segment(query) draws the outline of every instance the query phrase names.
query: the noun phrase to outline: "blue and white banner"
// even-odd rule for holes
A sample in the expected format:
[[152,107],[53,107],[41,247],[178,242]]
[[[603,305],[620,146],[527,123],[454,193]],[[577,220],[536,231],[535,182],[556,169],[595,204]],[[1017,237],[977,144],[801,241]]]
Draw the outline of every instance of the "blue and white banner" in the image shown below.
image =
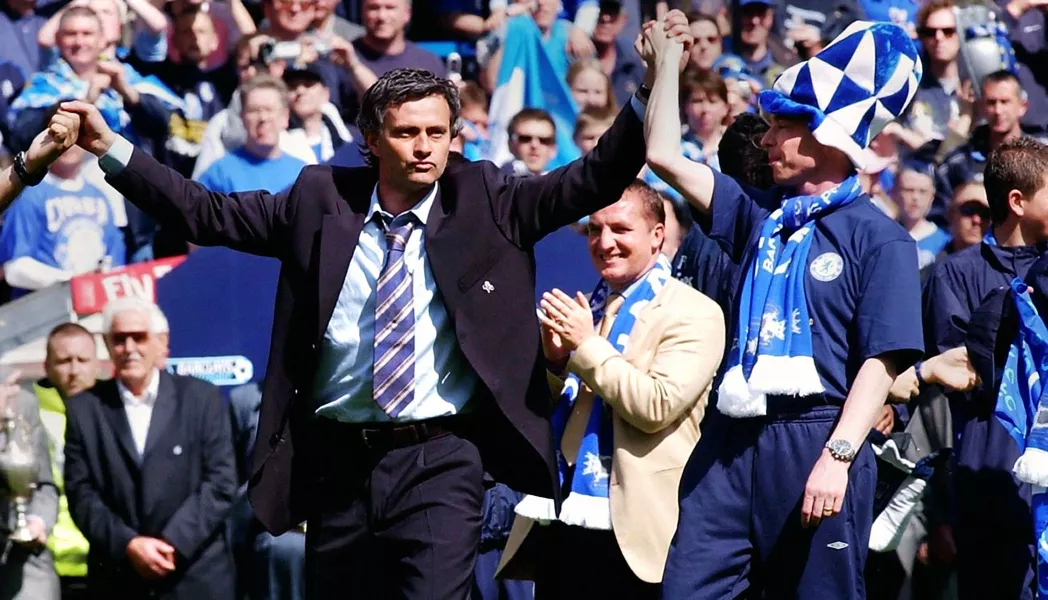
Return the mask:
[[[1048,399],[1043,395],[1046,389],[1043,383],[1048,374],[1048,330],[1032,301],[1026,284],[1016,277],[1011,284],[1011,292],[1019,317],[1019,333],[1010,348],[994,412],[995,419],[1007,430],[1022,452],[1013,469],[1017,478],[1033,487],[1032,507],[1035,535],[1037,539],[1037,560],[1038,600],[1048,600],[1048,479]],[[987,243],[996,243],[990,237]]]
[[511,118],[524,108],[541,108],[550,113],[556,125],[557,154],[547,168],[552,169],[562,166],[579,157],[580,153],[573,141],[574,124],[578,112],[563,73],[559,72],[544,45],[541,33],[531,16],[523,15],[509,19],[499,74],[489,110],[491,126],[491,160],[500,166],[513,159],[508,146],[509,137],[508,126]]

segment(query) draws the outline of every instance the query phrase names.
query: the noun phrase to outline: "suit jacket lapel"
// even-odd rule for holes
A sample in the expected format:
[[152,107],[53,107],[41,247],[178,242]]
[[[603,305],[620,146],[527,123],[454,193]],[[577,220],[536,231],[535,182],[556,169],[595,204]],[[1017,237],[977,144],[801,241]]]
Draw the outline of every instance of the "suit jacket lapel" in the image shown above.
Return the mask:
[[100,395],[105,416],[118,442],[130,463],[138,467],[141,460],[134,442],[126,412],[115,379],[106,382],[107,388]]
[[144,462],[160,443],[176,413],[178,404],[176,391],[173,379],[161,370],[157,397],[154,403],[142,458]]
[[325,332],[340,293],[370,205],[371,194],[377,181],[373,171],[365,171],[363,175],[355,175],[349,170],[340,170],[335,173],[336,188],[346,203],[339,204],[340,213],[324,215],[321,228],[318,262],[318,319],[315,339],[320,340]]
[[[451,177],[445,176],[439,181],[436,195],[428,216],[424,240],[429,265],[433,273],[438,290],[449,290],[455,282],[455,269],[460,267],[461,263],[456,259],[461,247],[461,241],[452,236],[444,233],[453,232],[454,228],[446,230],[445,225],[452,210],[457,192],[456,187]],[[448,305],[449,297],[444,296],[445,307],[450,313],[455,307]]]

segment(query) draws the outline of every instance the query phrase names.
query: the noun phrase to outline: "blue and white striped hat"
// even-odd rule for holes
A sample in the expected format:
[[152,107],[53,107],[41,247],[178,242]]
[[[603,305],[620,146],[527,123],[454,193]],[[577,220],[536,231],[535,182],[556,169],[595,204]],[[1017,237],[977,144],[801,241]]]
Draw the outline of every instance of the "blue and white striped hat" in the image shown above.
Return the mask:
[[887,124],[900,116],[915,94],[922,75],[922,65],[917,48],[905,30],[893,24],[855,21],[825,48],[812,58],[788,69],[777,78],[772,89],[762,91],[758,99],[761,110],[774,116],[806,118],[817,142],[843,151],[858,169],[864,168],[865,158],[864,151],[870,142]]

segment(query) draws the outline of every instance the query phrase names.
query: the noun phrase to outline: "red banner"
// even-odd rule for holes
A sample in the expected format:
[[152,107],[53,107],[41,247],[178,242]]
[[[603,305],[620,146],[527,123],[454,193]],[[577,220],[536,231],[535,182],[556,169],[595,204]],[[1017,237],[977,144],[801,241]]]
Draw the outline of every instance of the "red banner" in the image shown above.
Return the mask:
[[81,315],[99,313],[110,300],[132,296],[138,296],[156,302],[156,280],[169,272],[185,260],[185,255],[148,262],[139,263],[102,273],[93,273],[74,277],[71,281],[71,288],[73,307],[76,313]]

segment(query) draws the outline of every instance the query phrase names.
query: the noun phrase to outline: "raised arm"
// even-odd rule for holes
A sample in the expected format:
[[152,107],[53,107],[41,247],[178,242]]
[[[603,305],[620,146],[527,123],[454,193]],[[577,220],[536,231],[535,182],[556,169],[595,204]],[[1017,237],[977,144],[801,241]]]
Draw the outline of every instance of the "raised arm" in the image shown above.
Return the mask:
[[71,113],[81,118],[81,129],[77,143],[86,150],[96,155],[109,183],[133,203],[160,223],[173,228],[193,244],[204,246],[225,246],[248,253],[279,258],[287,244],[286,238],[291,208],[287,191],[276,196],[262,190],[226,195],[210,191],[200,184],[188,180],[175,171],[160,164],[147,154],[133,148],[129,142],[111,131],[94,105],[75,101],[63,103],[58,114]]
[[[523,247],[528,247],[546,235],[619,200],[625,188],[637,178],[645,160],[643,127],[644,97],[638,93],[624,107],[609,130],[603,135],[594,149],[580,159],[542,176],[501,178],[501,189],[491,196],[498,198],[494,211],[500,222],[506,227],[508,236]],[[671,11],[664,20],[650,27],[661,32],[681,48],[692,43],[686,17],[679,11]]]
[[649,66],[649,73],[654,70],[654,82],[645,117],[644,137],[647,148],[647,162],[653,172],[675,189],[703,214],[708,213],[711,208],[714,185],[712,170],[706,165],[694,162],[685,157],[681,149],[681,127],[679,97],[679,65],[685,53],[682,45],[670,39],[657,28],[647,27],[644,32],[639,51]]
[[[77,115],[56,115],[46,129],[37,135],[33,140],[25,154],[25,164],[28,175],[34,177],[44,173],[50,164],[75,143],[80,123]],[[0,169],[0,213],[6,210],[9,205],[22,191],[26,182],[19,177],[13,165]]]

